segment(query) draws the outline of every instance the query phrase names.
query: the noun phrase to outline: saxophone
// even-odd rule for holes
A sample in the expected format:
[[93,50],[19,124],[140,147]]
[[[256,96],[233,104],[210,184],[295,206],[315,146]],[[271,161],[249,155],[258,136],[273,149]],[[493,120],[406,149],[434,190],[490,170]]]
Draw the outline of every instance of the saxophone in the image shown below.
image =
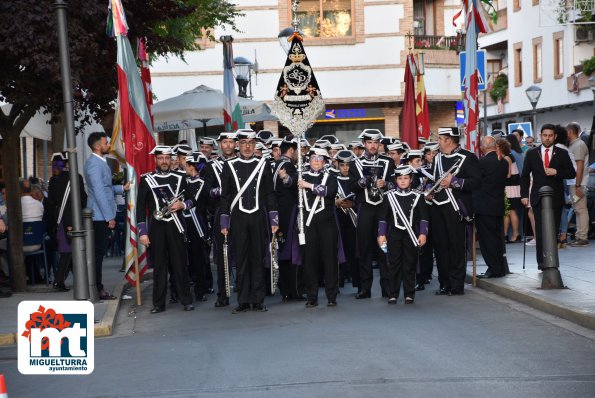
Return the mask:
[[274,233],[270,246],[271,262],[270,267],[271,265],[271,294],[274,295],[277,289],[279,277],[279,268],[277,256],[278,254],[278,246],[277,237]]
[[227,235],[225,235],[224,239],[223,250],[224,272],[224,278],[226,297],[231,298],[230,274],[229,267],[228,250],[228,246]]

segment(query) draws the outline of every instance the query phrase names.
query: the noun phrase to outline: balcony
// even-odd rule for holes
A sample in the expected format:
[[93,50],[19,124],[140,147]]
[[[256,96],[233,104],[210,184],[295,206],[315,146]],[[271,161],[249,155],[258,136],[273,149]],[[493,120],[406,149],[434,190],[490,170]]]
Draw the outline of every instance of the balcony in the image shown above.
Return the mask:
[[[420,35],[414,35],[414,48],[421,50],[451,50],[456,51],[458,43],[456,36],[442,36]],[[461,43],[462,48],[464,47],[464,43],[465,42]]]

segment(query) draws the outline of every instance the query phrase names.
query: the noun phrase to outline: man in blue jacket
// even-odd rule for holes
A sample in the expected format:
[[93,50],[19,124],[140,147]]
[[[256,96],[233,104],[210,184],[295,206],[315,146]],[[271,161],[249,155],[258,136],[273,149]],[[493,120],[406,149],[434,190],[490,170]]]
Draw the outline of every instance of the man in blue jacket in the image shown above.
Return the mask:
[[121,194],[130,187],[129,181],[124,185],[112,186],[112,173],[104,156],[110,151],[107,136],[104,132],[95,132],[89,135],[87,142],[92,151],[92,155],[87,160],[84,166],[84,172],[88,193],[87,206],[93,210],[93,222],[95,241],[95,256],[96,284],[100,299],[105,300],[115,299],[116,297],[106,291],[102,283],[102,262],[108,246],[110,230],[115,228],[116,206],[114,194]]

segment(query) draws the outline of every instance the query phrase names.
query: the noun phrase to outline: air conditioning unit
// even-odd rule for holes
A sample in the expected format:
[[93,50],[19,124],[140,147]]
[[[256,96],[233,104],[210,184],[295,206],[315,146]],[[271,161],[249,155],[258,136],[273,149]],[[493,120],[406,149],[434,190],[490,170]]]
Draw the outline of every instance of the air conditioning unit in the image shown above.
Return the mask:
[[575,42],[589,42],[594,40],[594,30],[592,29],[586,29],[576,28],[575,31]]

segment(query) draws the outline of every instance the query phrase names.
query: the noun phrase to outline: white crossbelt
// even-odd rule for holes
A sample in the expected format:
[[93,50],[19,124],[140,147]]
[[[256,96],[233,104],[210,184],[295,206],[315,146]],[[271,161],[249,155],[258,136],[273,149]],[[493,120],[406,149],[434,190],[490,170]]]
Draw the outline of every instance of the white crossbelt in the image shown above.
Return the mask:
[[[417,247],[419,246],[419,243],[411,225],[408,220],[405,216],[404,212],[397,200],[392,194],[388,194],[390,195],[386,195],[388,199],[391,206],[396,211],[398,216],[402,219],[405,227],[414,245]],[[415,205],[419,199],[419,196],[417,196],[413,208]]]
[[[322,196],[318,195],[317,195],[314,201],[307,218],[306,224],[307,228],[309,226],[317,208]],[[329,175],[330,174],[326,173],[323,176],[322,180],[320,185],[325,185]],[[304,195],[305,197],[305,193],[304,191]]]
[[[242,195],[246,190],[252,182],[256,176],[262,168],[266,160],[265,157],[261,158],[256,167],[251,174],[244,185],[242,186],[240,190],[237,194],[232,202],[230,209],[230,213],[232,212],[235,206],[239,200],[240,200]],[[231,164],[230,167],[232,167]]]
[[64,210],[69,196],[70,190],[70,181],[68,181],[64,195],[59,212],[59,213],[57,221],[57,225],[59,225],[62,219]]
[[[181,222],[176,215],[176,212],[175,212],[171,214],[172,219],[180,233],[184,233],[184,228]],[[158,186],[159,185],[152,175],[148,174],[146,177],[147,182],[150,188],[154,188]],[[178,195],[177,194],[179,187],[176,187],[176,192],[174,192],[174,197]],[[159,203],[157,203],[157,206],[159,210]]]

